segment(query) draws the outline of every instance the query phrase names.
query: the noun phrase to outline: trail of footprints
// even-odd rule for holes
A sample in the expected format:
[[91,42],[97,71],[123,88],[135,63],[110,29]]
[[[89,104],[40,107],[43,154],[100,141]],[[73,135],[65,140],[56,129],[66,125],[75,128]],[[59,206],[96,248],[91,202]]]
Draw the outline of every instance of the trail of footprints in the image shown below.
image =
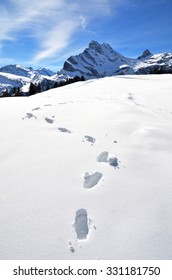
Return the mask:
[[[86,240],[88,237],[90,229],[92,223],[90,219],[88,217],[87,210],[83,208],[76,210],[74,226],[77,240],[81,241],[82,240]],[[97,171],[92,171],[94,172],[85,172],[84,176],[83,177],[84,181],[83,183],[83,187],[88,190],[94,188],[99,182],[102,179],[103,175],[102,173]],[[99,163],[105,163],[115,168],[119,168],[119,163],[118,158],[114,155],[109,154],[108,151],[102,151],[97,157],[96,161]],[[93,145],[96,143],[96,139],[93,137],[89,135],[85,135],[82,140],[82,142],[87,142]],[[28,112],[30,113],[26,113],[25,117],[21,119],[37,119],[37,117],[35,114]],[[50,116],[52,117],[45,117],[44,120],[49,124],[53,124],[55,121],[55,116]],[[73,132],[68,129],[63,127],[58,127],[58,131],[64,133],[71,133]],[[69,241],[68,244],[69,251],[72,253],[75,253],[75,248],[71,241]],[[41,109],[40,107],[36,107],[32,109],[32,111],[36,111]],[[53,106],[50,104],[46,104],[43,106]],[[118,143],[115,139],[113,143]],[[95,225],[93,229],[96,229]]]
[[[89,224],[88,215],[86,209],[78,209],[75,215],[75,221],[74,226],[78,241],[79,240],[86,240],[88,236],[90,228]],[[86,189],[90,189],[96,186],[99,182],[103,176],[104,175],[100,172],[97,171],[93,172],[86,172],[84,176],[84,182],[83,187]],[[102,151],[97,157],[97,162],[102,163],[106,163],[115,168],[117,168],[119,164],[118,160],[114,155],[110,155],[107,151]],[[74,248],[71,244],[70,248],[69,248],[72,253],[76,252]]]

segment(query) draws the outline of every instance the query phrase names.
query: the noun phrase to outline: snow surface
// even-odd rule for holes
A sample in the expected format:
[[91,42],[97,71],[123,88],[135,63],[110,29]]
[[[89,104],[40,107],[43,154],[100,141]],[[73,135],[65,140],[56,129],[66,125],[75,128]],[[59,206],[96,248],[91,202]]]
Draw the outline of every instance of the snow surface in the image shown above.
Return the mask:
[[[1,133],[0,142],[0,225],[0,259],[155,259],[172,259],[172,174],[171,170],[172,162],[172,75],[156,75],[134,76],[119,76],[80,82],[29,97],[4,98],[0,100],[0,129]],[[91,188],[92,182],[97,183]],[[113,161],[111,167],[109,159]],[[84,188],[85,178],[87,182]]]

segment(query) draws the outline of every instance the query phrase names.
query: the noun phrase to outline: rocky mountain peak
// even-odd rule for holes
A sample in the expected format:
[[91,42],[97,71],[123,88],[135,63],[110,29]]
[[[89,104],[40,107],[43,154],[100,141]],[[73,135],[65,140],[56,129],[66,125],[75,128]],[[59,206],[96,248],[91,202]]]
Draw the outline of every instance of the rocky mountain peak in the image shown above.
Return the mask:
[[89,44],[88,48],[85,50],[89,50],[90,49],[95,51],[96,52],[101,54],[103,52],[102,47],[102,45],[96,41],[92,40]]
[[141,56],[138,57],[138,59],[143,59],[149,57],[153,55],[147,48],[146,51],[145,49]]

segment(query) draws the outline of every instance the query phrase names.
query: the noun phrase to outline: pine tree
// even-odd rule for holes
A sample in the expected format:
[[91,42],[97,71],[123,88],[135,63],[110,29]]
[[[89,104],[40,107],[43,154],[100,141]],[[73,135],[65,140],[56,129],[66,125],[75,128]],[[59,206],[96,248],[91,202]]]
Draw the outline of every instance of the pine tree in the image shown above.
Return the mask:
[[36,87],[35,84],[31,82],[30,85],[28,95],[30,95],[28,96],[33,95],[37,93],[36,91]]

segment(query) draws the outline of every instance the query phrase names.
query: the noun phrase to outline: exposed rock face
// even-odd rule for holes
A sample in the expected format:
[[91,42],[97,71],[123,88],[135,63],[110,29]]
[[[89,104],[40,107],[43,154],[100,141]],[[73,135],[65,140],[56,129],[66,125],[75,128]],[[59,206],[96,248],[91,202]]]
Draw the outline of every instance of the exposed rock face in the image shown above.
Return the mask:
[[153,54],[147,49],[146,49],[141,56],[138,57],[138,59],[143,59],[153,56]]

